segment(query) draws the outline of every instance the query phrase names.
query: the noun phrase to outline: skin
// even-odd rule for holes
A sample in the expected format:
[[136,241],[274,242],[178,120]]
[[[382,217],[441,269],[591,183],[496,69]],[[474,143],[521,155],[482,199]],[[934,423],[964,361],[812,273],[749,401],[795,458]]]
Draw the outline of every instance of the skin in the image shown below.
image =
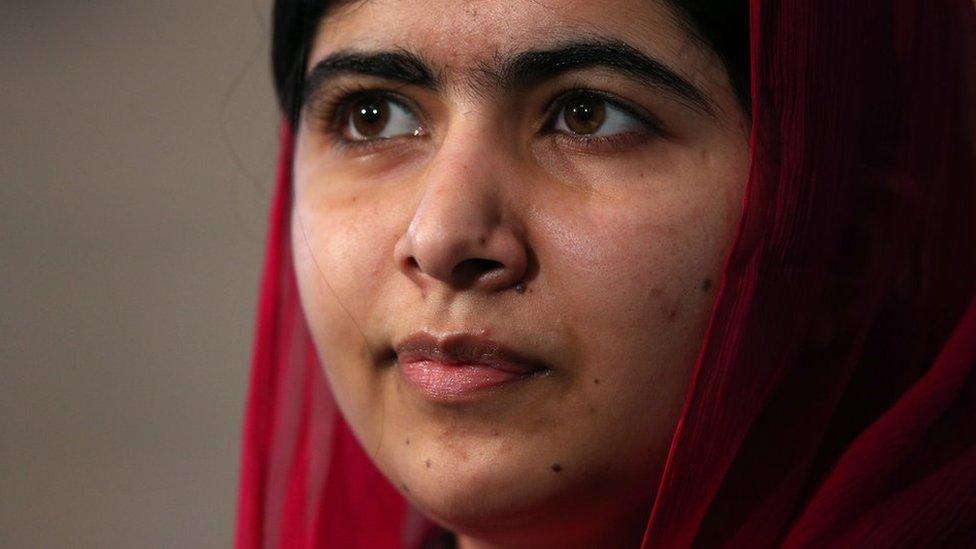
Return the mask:
[[[422,110],[423,134],[393,137],[364,153],[336,146],[338,137],[309,106],[298,125],[294,167],[295,199],[291,229],[295,265],[303,308],[337,403],[359,440],[384,474],[420,511],[458,534],[461,547],[626,547],[640,542],[738,220],[748,168],[748,120],[736,100],[721,62],[689,33],[663,3],[645,0],[603,2],[556,0],[526,2],[369,0],[345,6],[327,15],[313,43],[308,67],[335,51],[408,49],[428,61],[447,84],[441,92],[364,76],[341,76],[334,85],[368,85],[396,91]],[[550,373],[495,390],[467,403],[437,403],[424,398],[399,372],[391,351],[396,342],[417,331],[479,333],[546,361]],[[477,70],[519,51],[551,47],[556,39],[582,36],[619,39],[656,58],[699,88],[712,101],[712,115],[606,68],[584,69],[516,92],[475,87]],[[634,135],[597,148],[581,145],[570,136],[543,131],[545,106],[569,84],[604,91],[655,114],[668,135]]]

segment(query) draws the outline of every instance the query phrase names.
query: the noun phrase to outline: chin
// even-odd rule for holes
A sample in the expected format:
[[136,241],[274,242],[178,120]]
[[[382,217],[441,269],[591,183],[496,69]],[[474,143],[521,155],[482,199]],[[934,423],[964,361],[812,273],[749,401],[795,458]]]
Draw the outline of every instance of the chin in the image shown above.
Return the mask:
[[[573,528],[592,521],[609,519],[619,506],[633,507],[626,494],[631,490],[637,498],[646,499],[649,486],[634,481],[630,471],[616,470],[609,464],[589,463],[589,456],[572,456],[560,448],[545,447],[530,446],[524,437],[480,436],[420,439],[407,448],[397,448],[380,460],[381,469],[421,513],[453,532],[484,539],[490,539],[502,545],[531,545],[531,537],[536,530],[548,540],[555,528],[569,533]],[[570,458],[559,464],[539,457],[549,455],[562,455]],[[519,539],[509,538],[511,532],[519,532]],[[573,448],[574,444],[560,444],[561,448]]]
[[533,523],[549,522],[547,518],[559,513],[559,491],[552,485],[547,485],[518,470],[496,469],[486,471],[462,471],[441,475],[432,475],[431,482],[416,484],[407,496],[420,511],[436,522],[454,532],[479,537],[496,537],[499,532],[519,530],[523,531]]
[[454,531],[468,531],[516,525],[554,506],[568,486],[567,479],[553,477],[562,476],[531,456],[543,453],[544,449],[528,448],[523,445],[527,442],[514,434],[513,440],[490,432],[486,435],[461,437],[419,436],[409,448],[401,447],[380,458],[379,464],[386,475],[419,510],[432,519]]
[[407,496],[420,512],[450,531],[501,547],[595,547],[601,545],[597,542],[580,545],[579,541],[597,524],[622,524],[627,522],[626,515],[635,508],[645,517],[652,499],[646,499],[653,487],[643,486],[639,492],[633,491],[635,498],[627,498],[628,489],[618,485],[615,493],[586,482],[557,482],[522,472],[520,466],[509,469],[465,473],[445,476],[442,481],[416,486]]

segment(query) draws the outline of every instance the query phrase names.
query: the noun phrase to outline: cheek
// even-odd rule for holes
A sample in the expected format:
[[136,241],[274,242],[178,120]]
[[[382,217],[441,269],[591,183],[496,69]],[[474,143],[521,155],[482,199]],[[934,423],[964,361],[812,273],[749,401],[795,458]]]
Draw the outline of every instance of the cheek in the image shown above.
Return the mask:
[[357,314],[369,310],[376,295],[375,288],[379,282],[381,273],[390,261],[387,253],[386,238],[382,227],[370,222],[371,218],[353,210],[322,207],[316,207],[308,201],[299,201],[293,213],[292,222],[292,248],[295,254],[296,273],[305,296],[318,306],[309,308],[310,317],[326,316],[334,320],[336,309],[346,321],[362,320]]
[[583,334],[571,369],[582,397],[578,407],[568,411],[578,432],[591,435],[584,441],[573,441],[580,453],[592,452],[594,462],[609,459],[601,453],[608,444],[619,449],[621,455],[645,455],[649,461],[638,462],[656,468],[665,454],[671,431],[680,411],[687,383],[699,350],[714,299],[730,226],[722,212],[725,205],[700,196],[659,197],[574,209],[568,203],[539,214],[537,218],[549,235],[539,261],[548,264],[538,294],[551,290],[550,310]]
[[[629,409],[637,417],[656,417],[667,423],[679,409],[686,381],[697,356],[715,296],[726,249],[733,226],[736,202],[716,198],[716,193],[703,192],[635,194],[625,200],[613,196],[600,205],[594,202],[575,206],[551,200],[555,207],[537,213],[541,229],[549,235],[539,263],[549,263],[547,284],[552,286],[553,299],[552,308],[571,325],[581,327],[587,336],[582,340],[577,359],[579,373],[597,408]],[[658,414],[646,414],[649,397],[661,408]],[[662,430],[660,422],[648,429]],[[652,387],[655,394],[648,396],[647,387]]]
[[388,243],[382,228],[371,222],[371,217],[365,216],[351,200],[339,201],[349,207],[337,207],[335,201],[323,206],[326,201],[307,196],[297,198],[291,221],[291,237],[295,268],[301,304],[323,367],[339,406],[355,425],[371,423],[357,419],[361,411],[370,409],[368,404],[377,398],[377,369],[362,366],[376,364],[382,358],[371,355],[371,347],[362,329],[380,297],[380,283],[392,261],[392,243]]
[[717,223],[709,226],[710,213],[699,207],[646,202],[635,205],[617,205],[602,212],[584,211],[569,215],[540,216],[550,237],[544,250],[553,282],[577,315],[587,315],[586,321],[613,325],[623,330],[660,331],[661,323],[674,323],[702,308],[702,285],[709,286],[721,264],[722,244],[720,234],[726,228]]

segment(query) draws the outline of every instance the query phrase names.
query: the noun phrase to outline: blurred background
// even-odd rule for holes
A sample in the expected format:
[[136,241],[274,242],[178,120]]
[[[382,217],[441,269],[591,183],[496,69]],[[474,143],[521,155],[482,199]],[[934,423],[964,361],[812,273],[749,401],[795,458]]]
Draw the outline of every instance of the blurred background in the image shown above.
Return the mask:
[[162,2],[5,0],[0,3],[0,454],[0,547],[227,547],[232,544],[240,432],[268,198],[273,178],[277,119],[268,67],[270,1],[224,0]]

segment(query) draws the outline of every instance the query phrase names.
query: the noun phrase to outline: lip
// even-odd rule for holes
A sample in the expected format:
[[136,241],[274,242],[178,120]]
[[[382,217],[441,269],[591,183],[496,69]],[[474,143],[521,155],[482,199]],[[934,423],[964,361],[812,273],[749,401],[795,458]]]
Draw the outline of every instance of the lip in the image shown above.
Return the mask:
[[475,334],[463,333],[452,334],[438,338],[428,332],[417,332],[395,346],[396,360],[404,377],[429,399],[438,402],[454,402],[468,400],[480,394],[486,394],[491,389],[525,380],[549,369],[545,364],[530,356],[512,349],[496,341]]

